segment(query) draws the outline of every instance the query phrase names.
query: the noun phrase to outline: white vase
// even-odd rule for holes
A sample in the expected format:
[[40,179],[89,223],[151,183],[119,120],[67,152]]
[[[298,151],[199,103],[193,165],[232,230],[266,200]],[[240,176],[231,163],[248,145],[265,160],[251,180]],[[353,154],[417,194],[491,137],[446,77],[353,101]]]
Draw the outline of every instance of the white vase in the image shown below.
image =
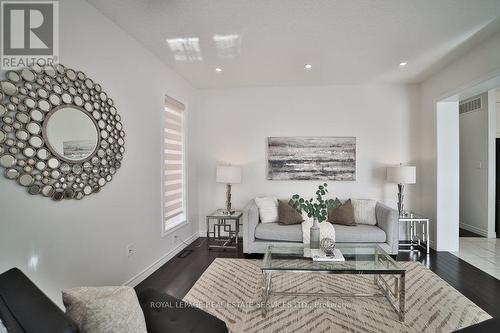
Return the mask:
[[310,229],[310,248],[313,249],[319,249],[320,247],[320,231],[319,224],[316,218],[315,218],[312,226]]

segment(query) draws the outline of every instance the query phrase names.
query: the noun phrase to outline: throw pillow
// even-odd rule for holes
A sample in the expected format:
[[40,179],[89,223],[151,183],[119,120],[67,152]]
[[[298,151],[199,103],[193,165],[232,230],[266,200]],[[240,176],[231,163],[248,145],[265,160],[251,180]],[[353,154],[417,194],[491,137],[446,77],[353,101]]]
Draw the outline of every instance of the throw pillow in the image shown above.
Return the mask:
[[130,333],[147,333],[145,318],[133,287],[85,287],[73,288],[63,291],[63,302],[66,308],[66,312],[78,325],[81,333],[109,333],[113,332]]
[[277,198],[273,197],[263,197],[261,198],[256,198],[255,201],[259,209],[260,219],[262,223],[266,223],[277,222],[279,218],[278,209],[278,202]]
[[352,199],[352,203],[354,210],[354,218],[356,223],[360,224],[375,225],[377,224],[375,210],[376,204],[376,200],[366,199]]
[[351,226],[355,226],[356,222],[354,216],[354,211],[351,199],[349,199],[343,204],[341,204],[328,212],[328,221],[331,223]]
[[299,224],[303,222],[304,220],[301,213],[300,213],[294,208],[286,201],[282,200],[279,200],[278,207],[279,222],[285,224],[289,225],[294,224]]

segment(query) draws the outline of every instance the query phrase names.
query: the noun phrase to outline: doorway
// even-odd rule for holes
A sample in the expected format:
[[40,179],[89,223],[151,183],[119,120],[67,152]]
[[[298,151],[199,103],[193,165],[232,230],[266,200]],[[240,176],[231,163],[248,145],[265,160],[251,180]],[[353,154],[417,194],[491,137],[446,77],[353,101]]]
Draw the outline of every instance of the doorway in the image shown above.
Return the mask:
[[497,106],[497,97],[500,101],[500,90],[482,86],[482,91],[473,89],[460,95],[459,110],[459,172],[460,176],[459,221],[460,228],[458,250],[451,252],[455,255],[500,280],[500,240],[498,240],[500,227],[499,217],[500,213],[500,139],[497,138],[500,128],[497,124],[497,114],[500,110]]

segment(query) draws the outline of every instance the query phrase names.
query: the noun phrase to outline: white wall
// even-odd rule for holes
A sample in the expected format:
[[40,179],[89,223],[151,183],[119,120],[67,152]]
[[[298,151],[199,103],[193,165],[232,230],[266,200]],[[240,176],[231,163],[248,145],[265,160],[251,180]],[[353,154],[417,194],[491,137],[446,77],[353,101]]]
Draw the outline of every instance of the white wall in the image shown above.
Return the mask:
[[500,89],[497,89],[496,92],[496,136],[497,138],[500,137]]
[[[23,188],[0,176],[0,210],[2,214],[0,225],[0,272],[16,266],[23,270],[53,299],[60,304],[60,291],[64,288],[83,285],[119,285],[130,279],[164,255],[181,245],[173,241],[173,234],[161,238],[161,130],[161,115],[165,93],[188,105],[188,114],[190,119],[191,88],[184,80],[165,66],[135,40],[125,33],[84,0],[65,0],[60,2],[60,47],[62,64],[83,71],[95,81],[101,83],[106,92],[113,98],[122,117],[126,136],[126,151],[122,166],[113,180],[99,193],[79,201],[54,202],[40,196],[29,196]],[[198,224],[191,223],[175,232],[184,240],[198,233]],[[197,220],[196,205],[196,191],[189,191],[189,220]],[[126,258],[126,245],[135,243],[136,255]],[[193,167],[190,171],[190,190],[197,184]]]
[[436,119],[437,125],[440,130],[437,134],[437,150],[438,154],[437,167],[437,176],[438,180],[437,187],[437,204],[439,208],[437,212],[437,220],[442,221],[437,225],[436,236],[437,242],[441,248],[450,249],[458,249],[458,243],[459,229],[457,221],[459,220],[459,211],[455,209],[455,204],[459,199],[459,174],[447,171],[459,165],[459,116],[458,107],[459,109],[458,97],[437,103],[437,114]]
[[489,154],[488,149],[488,94],[486,93],[481,95],[482,101],[482,108],[474,111],[460,114],[460,220],[460,227],[483,236],[488,236],[488,158]]
[[[423,213],[429,215],[432,219],[431,237],[434,247],[439,250],[456,251],[456,249],[441,247],[439,243],[435,245],[436,237],[436,227],[441,221],[436,221],[437,211],[437,148],[436,103],[440,100],[456,94],[481,82],[492,78],[500,74],[500,37],[500,33],[497,33],[479,45],[472,50],[426,80],[421,85],[421,110],[420,126],[421,134],[420,138],[421,146],[419,167],[421,177],[418,185],[420,189],[422,208]],[[459,208],[459,202],[458,197],[452,208],[458,212]],[[453,171],[458,175],[458,167]],[[458,218],[455,222],[458,228]]]
[[487,191],[488,195],[487,199],[488,205],[487,209],[488,219],[488,229],[487,238],[496,238],[496,116],[497,118],[496,109],[496,89],[492,89],[488,91],[488,126],[487,130],[488,140],[487,144],[488,154],[488,158],[487,163],[488,167],[487,174]]
[[[330,194],[342,198],[373,198],[396,207],[397,191],[396,185],[386,183],[385,178],[387,165],[395,165],[412,161],[418,153],[418,126],[419,90],[417,86],[381,86],[282,87],[202,90],[196,93],[194,110],[197,121],[196,133],[200,152],[198,161],[199,189],[199,211],[201,230],[206,229],[203,217],[211,211],[224,205],[224,185],[215,183],[215,169],[219,163],[229,163],[243,166],[243,183],[233,186],[233,206],[240,209],[252,198],[263,195],[274,195],[280,198],[288,198],[296,192],[305,195],[313,195],[320,181],[267,181],[266,176],[266,138],[272,136],[357,136],[357,180],[353,182],[329,182]],[[417,196],[412,196],[413,188],[409,185],[408,208],[419,209]]]

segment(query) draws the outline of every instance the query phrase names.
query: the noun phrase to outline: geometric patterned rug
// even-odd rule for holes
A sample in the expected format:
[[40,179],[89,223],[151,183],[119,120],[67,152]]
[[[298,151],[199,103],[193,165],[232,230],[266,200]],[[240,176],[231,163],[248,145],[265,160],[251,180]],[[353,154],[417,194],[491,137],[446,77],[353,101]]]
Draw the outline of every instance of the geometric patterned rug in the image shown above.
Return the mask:
[[[382,297],[367,298],[363,297],[337,298],[329,298],[313,296],[304,296],[296,297],[273,295],[269,298],[270,307],[265,318],[262,314],[260,260],[236,259],[225,259],[217,258],[203,274],[186,296],[184,300],[212,314],[225,322],[231,333],[276,332],[301,332],[316,333],[331,332],[368,333],[391,332],[450,332],[492,318],[488,314],[420,263],[406,262],[401,263],[406,269],[406,314],[404,322],[400,322],[396,313],[387,300]],[[374,293],[378,291],[375,286],[371,275],[337,275],[304,273],[273,275],[273,290],[280,291],[325,292],[365,292]]]

